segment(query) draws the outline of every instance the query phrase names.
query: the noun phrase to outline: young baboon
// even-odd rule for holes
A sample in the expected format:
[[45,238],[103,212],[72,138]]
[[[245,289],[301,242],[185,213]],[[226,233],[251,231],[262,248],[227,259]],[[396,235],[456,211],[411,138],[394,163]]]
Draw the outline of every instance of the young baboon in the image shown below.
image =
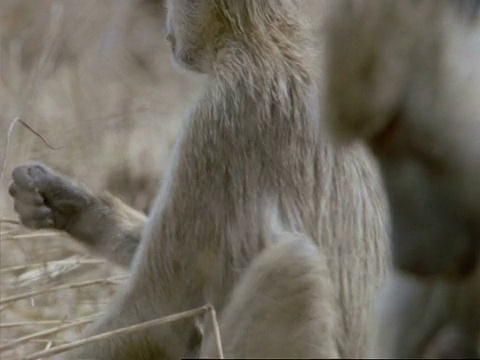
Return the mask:
[[443,356],[453,352],[458,356],[466,356],[479,346],[480,314],[480,279],[478,260],[480,253],[480,169],[479,165],[480,111],[477,92],[480,88],[480,42],[480,1],[450,1],[340,0],[330,2],[326,16],[325,97],[329,115],[324,117],[336,138],[347,142],[360,138],[367,143],[379,162],[391,210],[393,263],[398,270],[422,278],[416,279],[400,274],[393,275],[388,284],[380,313],[380,344],[382,355],[387,357]]
[[[56,174],[41,164],[26,164],[15,169],[10,190],[22,222],[33,228],[54,227],[64,230],[97,252],[132,269],[129,281],[110,306],[105,316],[89,332],[94,334],[212,303],[223,320],[225,307],[243,309],[242,301],[232,291],[238,282],[241,289],[257,289],[276,269],[267,255],[249,270],[249,265],[266,248],[275,259],[278,230],[295,240],[300,233],[317,245],[319,254],[307,256],[308,248],[299,243],[287,268],[283,268],[286,254],[280,250],[278,269],[286,275],[273,277],[266,294],[283,294],[277,303],[290,309],[272,314],[268,305],[258,305],[274,323],[259,325],[270,329],[264,336],[267,344],[269,332],[283,336],[276,328],[292,321],[292,328],[302,331],[276,340],[290,344],[298,339],[305,346],[313,346],[311,352],[298,344],[288,353],[294,357],[309,354],[337,354],[341,357],[366,357],[370,344],[371,307],[388,258],[385,248],[387,232],[386,200],[373,161],[361,146],[338,149],[321,134],[317,117],[317,92],[312,70],[313,58],[308,26],[298,4],[291,0],[172,0],[168,2],[167,27],[175,61],[183,67],[207,75],[204,93],[189,112],[185,126],[177,142],[168,172],[148,219],[108,196],[97,196]],[[201,333],[192,321],[184,321],[98,342],[69,355],[73,358],[116,359],[176,358],[198,355]],[[226,348],[253,356],[276,356],[275,348],[243,350],[227,343]],[[290,292],[302,283],[311,286],[312,304]],[[303,269],[322,274],[313,285],[313,277],[297,278],[291,275]],[[310,267],[315,256],[326,261],[319,270]],[[231,332],[231,315],[227,312],[222,327]],[[304,344],[314,340],[310,334],[321,331],[321,337],[313,344]],[[256,268],[262,268],[265,260],[267,265],[264,273],[257,273]],[[252,340],[246,337],[236,344],[248,344]],[[317,316],[320,309],[327,309],[322,317]],[[291,320],[292,313],[301,317]],[[246,271],[244,283],[239,280]]]

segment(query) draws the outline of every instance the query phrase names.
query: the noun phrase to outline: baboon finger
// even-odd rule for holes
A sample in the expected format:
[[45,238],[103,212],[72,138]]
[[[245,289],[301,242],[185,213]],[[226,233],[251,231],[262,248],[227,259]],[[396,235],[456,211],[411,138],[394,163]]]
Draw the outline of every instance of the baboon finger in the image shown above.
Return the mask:
[[35,186],[34,182],[29,173],[28,172],[28,166],[26,165],[22,165],[15,168],[12,173],[12,178],[14,182],[15,183],[21,188],[28,190],[33,190]]
[[41,219],[29,219],[21,220],[22,224],[27,227],[33,229],[37,229],[52,228],[54,227],[54,223],[53,219],[49,218],[45,218]]
[[14,197],[18,194],[18,190],[17,186],[15,182],[11,182],[9,186],[8,191],[10,195],[10,196]]
[[34,180],[35,186],[40,195],[44,197],[47,203],[51,202],[54,205],[61,207],[65,206],[65,204],[77,207],[85,202],[86,195],[85,191],[71,183],[69,180],[58,175],[47,167],[42,164],[33,164],[28,170],[30,175]]
[[57,187],[63,183],[62,179],[41,163],[29,162],[29,163],[19,166],[14,169],[12,173],[12,177],[14,182],[18,184],[20,188],[31,190],[37,190],[41,191],[48,187],[54,186]]
[[45,206],[36,206],[31,204],[15,201],[14,206],[15,211],[19,214],[22,223],[28,223],[32,220],[37,221],[45,219],[51,219],[53,223],[53,215],[51,209]]
[[9,187],[9,193],[16,201],[29,204],[36,205],[41,205],[45,202],[43,198],[37,191],[32,190],[20,189],[17,183],[11,183]]
[[37,219],[52,218],[53,218],[52,211],[51,209],[45,206],[42,206],[38,207],[33,207],[32,210],[30,214],[30,218],[37,220]]
[[57,175],[51,170],[44,165],[40,163],[33,162],[26,165],[28,174],[31,178],[36,188],[40,191],[46,191],[52,188],[61,188],[65,186],[65,181],[61,177]]

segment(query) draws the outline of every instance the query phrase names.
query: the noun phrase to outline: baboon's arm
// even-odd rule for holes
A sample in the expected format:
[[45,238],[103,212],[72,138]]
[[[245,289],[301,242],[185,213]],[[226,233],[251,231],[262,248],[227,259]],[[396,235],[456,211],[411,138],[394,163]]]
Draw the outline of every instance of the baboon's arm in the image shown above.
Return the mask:
[[107,193],[104,193],[99,196],[90,194],[91,204],[71,219],[68,225],[65,229],[71,236],[77,239],[86,245],[94,251],[104,256],[108,259],[124,267],[129,267],[134,254],[140,241],[146,219],[145,215],[135,210],[127,205],[117,198]]
[[33,229],[52,228],[63,230],[93,250],[120,265],[128,267],[139,243],[146,219],[145,215],[131,208],[113,196],[107,193],[96,195],[51,170],[43,164],[34,162],[22,165],[13,170],[13,181],[10,186],[9,191],[14,200],[14,207],[23,225]]

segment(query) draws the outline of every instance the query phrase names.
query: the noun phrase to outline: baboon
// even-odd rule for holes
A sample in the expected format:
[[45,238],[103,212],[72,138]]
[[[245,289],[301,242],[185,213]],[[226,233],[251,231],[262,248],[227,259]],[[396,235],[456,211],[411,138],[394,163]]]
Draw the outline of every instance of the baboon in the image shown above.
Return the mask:
[[[170,166],[148,219],[109,195],[96,195],[38,163],[19,166],[14,171],[10,191],[22,223],[33,228],[54,227],[65,231],[98,253],[130,269],[130,279],[108,308],[105,316],[90,329],[91,335],[212,303],[219,314],[227,334],[231,332],[231,312],[245,307],[234,290],[237,284],[241,293],[250,291],[254,299],[263,300],[252,291],[267,282],[266,294],[282,294],[276,315],[267,302],[254,307],[251,314],[235,314],[250,328],[256,309],[264,309],[268,322],[251,331],[259,332],[265,325],[265,343],[290,344],[303,341],[287,354],[300,357],[327,354],[349,357],[367,356],[370,347],[373,301],[389,260],[386,245],[389,222],[380,176],[371,158],[362,146],[338,148],[319,131],[318,93],[314,78],[313,48],[308,24],[298,3],[290,0],[169,0],[167,10],[167,32],[175,62],[186,69],[207,75],[204,92],[190,110],[174,150]],[[97,342],[67,355],[76,359],[138,359],[178,358],[199,355],[202,330],[191,321],[183,321]],[[266,349],[250,348],[251,339],[246,337],[226,345],[227,350],[251,356],[275,356],[279,352],[273,345]],[[279,234],[299,243],[288,263],[284,251],[273,248],[279,243]],[[293,293],[303,284],[312,288],[302,290],[311,295],[313,304],[308,304],[305,297]],[[298,234],[317,245],[317,255],[300,243]],[[318,283],[311,283],[316,276],[295,277],[305,269],[319,274]],[[284,336],[277,329],[289,322],[295,332]],[[309,333],[321,333],[314,344],[304,343],[314,341]],[[211,330],[206,321],[203,330],[208,338]],[[311,264],[316,256],[319,262],[317,271]],[[315,309],[328,309],[319,317]],[[269,334],[278,334],[278,339],[268,338]],[[280,273],[275,273],[275,257]]]
[[480,29],[478,1],[357,1],[332,2],[328,22],[325,77],[327,78],[326,104],[329,108],[329,116],[324,117],[337,137],[344,140],[364,139],[379,161],[386,188],[392,215],[392,246],[394,265],[401,270],[420,276],[466,277],[475,270],[480,251],[480,193],[477,183],[480,176],[478,137],[480,133],[480,108],[477,104],[477,91],[480,87],[480,47],[476,41]]
[[[477,98],[480,87],[480,46],[478,40],[480,29],[480,1],[383,1],[342,0],[330,2],[325,15],[325,49],[322,67],[325,75],[324,105],[327,115],[322,117],[337,141],[347,143],[362,140],[369,148],[378,161],[387,194],[392,224],[391,244],[394,268],[403,273],[393,274],[385,292],[393,295],[384,297],[380,319],[380,343],[386,352],[383,356],[417,357],[422,352],[427,355],[441,356],[453,351],[466,356],[479,345],[480,311],[480,280],[478,261],[480,253],[480,169],[479,165],[480,109]],[[391,324],[396,324],[397,330],[391,329]]]

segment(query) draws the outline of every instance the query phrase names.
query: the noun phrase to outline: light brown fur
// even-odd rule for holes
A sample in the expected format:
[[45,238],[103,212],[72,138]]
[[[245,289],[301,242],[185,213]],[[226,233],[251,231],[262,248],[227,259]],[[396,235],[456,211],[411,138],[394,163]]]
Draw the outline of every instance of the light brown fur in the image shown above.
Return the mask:
[[[423,351],[433,356],[455,352],[457,356],[463,356],[459,346],[463,343],[464,356],[479,345],[480,319],[479,267],[480,245],[480,161],[480,108],[478,98],[480,86],[480,46],[478,40],[480,33],[480,1],[450,1],[341,0],[330,2],[325,17],[325,56],[321,64],[326,80],[324,105],[329,115],[322,117],[337,140],[345,142],[364,141],[378,160],[389,200],[392,222],[392,251],[395,268],[404,273],[392,274],[381,311],[380,344],[385,357],[419,357]],[[391,330],[391,324],[396,324],[396,329]],[[419,280],[405,274],[423,278]]]
[[[337,345],[333,336],[338,325],[338,309],[333,307],[335,296],[331,281],[329,281],[327,262],[312,242],[302,236],[278,235],[278,243],[262,251],[252,262],[233,291],[220,319],[220,330],[224,343],[224,355],[228,358],[339,358]],[[202,356],[213,357],[217,355],[213,335],[205,341],[202,351]]]
[[[310,339],[309,332],[322,334],[314,351],[297,345],[294,355],[300,357],[315,353],[352,357],[367,356],[370,345],[372,305],[387,262],[385,247],[388,223],[384,198],[377,171],[370,157],[360,145],[338,150],[319,130],[316,111],[317,91],[313,80],[312,53],[307,25],[295,2],[287,0],[204,0],[196,1],[178,0],[169,2],[167,23],[174,59],[182,66],[207,75],[204,94],[190,110],[183,131],[178,140],[169,170],[147,221],[115,200],[99,197],[70,183],[41,164],[23,165],[14,170],[11,192],[23,223],[32,227],[52,226],[63,229],[98,252],[123,265],[130,265],[131,279],[109,308],[105,317],[89,331],[93,334],[212,303],[223,319],[223,310],[243,306],[234,291],[236,284],[250,292],[278,265],[285,283],[272,283],[267,293],[283,295],[278,308],[264,315],[272,319],[264,325],[274,333],[290,322],[288,317],[305,307],[329,310],[316,320],[301,318],[291,325]],[[96,343],[70,355],[74,358],[117,359],[140,358],[175,358],[199,354],[198,330],[190,320]],[[298,233],[314,242],[320,254],[306,255],[300,241],[298,251],[292,251],[292,258],[305,259],[306,264],[288,263],[283,273],[283,255],[274,261],[279,232],[298,240]],[[311,265],[311,258],[321,261],[312,273],[322,273],[316,284],[308,274],[299,280],[312,283],[312,304],[288,292],[300,284],[289,275]],[[254,347],[247,354],[271,357],[270,352]],[[230,332],[231,317],[226,310],[224,327]],[[295,339],[275,338],[269,340],[278,345]],[[267,262],[265,273],[254,270]],[[258,303],[258,309],[268,309],[268,303]],[[250,341],[242,336],[240,343]],[[249,314],[235,314],[240,318]]]

